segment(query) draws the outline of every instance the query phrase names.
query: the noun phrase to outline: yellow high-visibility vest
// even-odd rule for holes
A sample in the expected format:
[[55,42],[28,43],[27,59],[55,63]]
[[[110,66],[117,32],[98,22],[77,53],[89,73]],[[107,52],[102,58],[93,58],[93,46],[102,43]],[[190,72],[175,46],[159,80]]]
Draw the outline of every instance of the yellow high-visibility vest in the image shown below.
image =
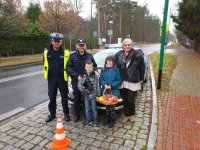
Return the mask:
[[[44,61],[43,70],[44,78],[47,79],[48,77],[48,62],[47,55],[48,51],[46,48],[44,51]],[[66,66],[70,56],[70,54],[68,50],[64,50],[64,80],[67,81],[68,81],[68,75],[66,71]]]

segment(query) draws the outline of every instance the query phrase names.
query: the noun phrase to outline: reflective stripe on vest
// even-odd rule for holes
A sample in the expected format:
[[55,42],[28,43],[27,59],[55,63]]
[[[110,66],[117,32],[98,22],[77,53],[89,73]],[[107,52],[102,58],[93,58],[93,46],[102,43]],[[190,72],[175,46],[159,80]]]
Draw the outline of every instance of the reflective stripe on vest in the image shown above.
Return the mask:
[[44,63],[43,68],[44,78],[47,79],[48,75],[48,62],[47,55],[48,51],[46,48],[44,51]]
[[68,50],[65,50],[64,53],[64,80],[67,81],[68,81],[68,75],[66,71],[67,62],[68,62],[70,54]]
[[[68,50],[64,50],[64,80],[67,81],[68,81],[68,75],[66,71],[67,62],[68,62],[70,56],[70,52],[69,54]],[[46,48],[44,51],[44,63],[43,68],[44,78],[47,79],[48,77],[48,62],[47,55],[48,51]]]

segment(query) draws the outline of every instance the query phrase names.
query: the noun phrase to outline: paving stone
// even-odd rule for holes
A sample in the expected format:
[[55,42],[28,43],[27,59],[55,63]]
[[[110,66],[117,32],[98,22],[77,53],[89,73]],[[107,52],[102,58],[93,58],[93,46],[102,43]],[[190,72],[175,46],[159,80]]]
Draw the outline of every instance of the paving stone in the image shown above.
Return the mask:
[[80,133],[81,131],[81,129],[77,128],[73,128],[71,131],[71,132],[76,133]]
[[103,134],[97,134],[96,139],[100,141],[103,141],[104,140],[106,136]]
[[81,143],[78,147],[77,145],[77,149],[80,150],[86,150],[87,146],[87,145]]
[[47,139],[42,140],[39,144],[39,146],[44,147],[44,145],[45,145],[50,141]]
[[132,125],[125,125],[123,126],[125,129],[129,129],[128,130],[132,128]]
[[5,142],[9,141],[12,137],[8,135],[4,136],[4,137],[0,139],[1,141]]
[[51,132],[48,132],[48,130],[44,136],[43,134],[43,137],[49,139],[50,141],[55,134]]
[[87,150],[100,150],[96,147],[94,146],[90,146],[85,149]]
[[13,145],[19,141],[19,139],[18,139],[14,137],[15,138],[10,139],[12,140],[7,141],[8,144]]
[[127,132],[127,129],[121,128],[120,129],[119,127],[118,132],[122,132],[123,133]]
[[87,144],[91,145],[94,140],[93,138],[85,138],[85,140],[81,142],[84,142],[82,143],[89,145]]
[[0,148],[1,150],[4,146],[5,147],[6,144],[4,143],[0,143]]
[[125,133],[119,132],[115,132],[114,131],[113,136],[116,137],[122,138],[124,134]]
[[124,146],[132,148],[134,145],[135,144],[134,141],[128,140],[126,140],[124,144]]
[[137,135],[133,135],[132,138],[133,141],[136,141],[137,137]]
[[106,142],[104,142],[101,144],[101,148],[108,149],[110,144]]
[[43,139],[42,137],[38,136],[35,137],[35,138],[30,141],[32,143],[36,145],[36,144],[40,143]]
[[36,134],[40,132],[42,130],[39,128],[35,128],[29,132],[32,134]]
[[10,145],[5,146],[7,147],[2,148],[2,150],[14,150],[14,147]]
[[136,135],[137,135],[137,132],[139,131],[135,131],[132,129],[133,130],[129,130],[128,129],[127,134]]
[[87,135],[87,137],[95,138],[97,134],[96,132],[89,132]]
[[35,135],[30,134],[26,136],[25,139],[27,141],[31,141],[35,136]]
[[111,143],[109,147],[110,150],[117,150],[118,149],[120,145],[118,144]]
[[25,125],[24,126],[19,129],[19,130],[23,132],[25,131],[30,127]]
[[145,134],[138,134],[138,136],[137,137],[141,139],[147,139],[147,135]]
[[123,145],[121,144],[125,141],[124,140],[120,138],[116,138],[114,142],[112,142],[120,145]]
[[20,147],[26,150],[32,149],[34,146],[33,144],[29,143],[26,143]]
[[37,146],[32,149],[33,150],[42,150],[43,148],[44,147]]
[[130,140],[132,136],[133,135],[127,134],[126,134],[123,136],[123,139],[127,140],[126,139]]
[[0,140],[6,136],[7,134],[0,132]]
[[146,150],[146,148],[144,146],[140,145],[135,145],[134,150]]
[[134,126],[141,127],[142,126],[142,122],[135,122]]
[[70,147],[74,148],[74,149],[81,143],[78,141],[72,141],[72,144],[71,142]]
[[100,146],[102,142],[96,140],[95,139],[92,143],[93,146],[100,147]]
[[132,150],[132,148],[124,146],[120,146],[119,149],[120,150]]
[[27,142],[25,140],[21,140],[19,141],[15,144],[14,145],[15,147],[19,147],[25,143]]
[[5,126],[4,128],[0,129],[0,133],[3,132],[4,133],[10,130],[11,129],[13,128],[10,126]]
[[137,145],[139,145],[143,147],[146,145],[146,140],[138,138],[136,144]]
[[107,137],[104,141],[110,143],[112,143],[115,139],[116,138],[109,136],[111,137]]
[[[80,135],[82,136],[80,136],[75,140],[82,142],[84,140],[86,140],[84,139],[88,137],[84,136]],[[68,135],[68,137],[69,137],[69,136]]]
[[107,136],[111,136],[113,133],[113,131],[106,131],[105,134]]

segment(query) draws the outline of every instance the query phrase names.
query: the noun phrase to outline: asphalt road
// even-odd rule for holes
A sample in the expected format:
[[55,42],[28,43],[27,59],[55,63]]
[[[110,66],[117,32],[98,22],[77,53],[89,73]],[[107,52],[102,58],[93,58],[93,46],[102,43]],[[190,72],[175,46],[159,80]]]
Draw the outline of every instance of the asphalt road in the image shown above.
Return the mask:
[[[47,80],[43,79],[42,69],[42,65],[32,65],[34,66],[21,67],[5,69],[0,69],[0,115],[10,112],[16,113],[34,106],[39,104],[40,103],[48,100],[47,84]],[[152,52],[157,51],[160,49],[160,44],[154,44],[150,45],[144,45],[141,47],[144,51],[145,54],[148,54]]]

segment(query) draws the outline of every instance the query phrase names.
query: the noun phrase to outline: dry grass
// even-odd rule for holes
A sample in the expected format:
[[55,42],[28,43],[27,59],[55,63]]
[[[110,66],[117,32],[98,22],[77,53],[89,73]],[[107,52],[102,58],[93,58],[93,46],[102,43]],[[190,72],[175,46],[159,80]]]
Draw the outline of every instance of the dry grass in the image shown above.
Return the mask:
[[173,44],[169,46],[168,45],[168,49],[176,49],[180,47],[182,45],[178,43],[175,43]]
[[0,63],[0,67],[11,66],[16,65],[29,63],[36,62],[42,62],[43,56],[42,58],[42,54],[40,55],[34,55],[22,56],[10,57],[2,58]]
[[[172,73],[174,68],[175,68],[177,61],[177,60],[176,56],[175,56],[171,54],[165,54],[164,56],[164,60],[162,74],[162,85],[166,85],[163,87],[168,87],[171,80]],[[160,53],[154,53],[149,56],[149,57],[152,64],[153,69],[155,77],[156,82],[157,84],[158,73],[159,67]]]
[[[0,65],[0,67],[3,67],[10,66],[23,64],[37,62],[42,62],[43,56],[43,54],[39,54],[35,55],[31,55],[23,56],[5,57],[1,58]],[[95,54],[97,52],[98,52],[99,49],[94,49],[92,50],[87,50],[88,53]]]

